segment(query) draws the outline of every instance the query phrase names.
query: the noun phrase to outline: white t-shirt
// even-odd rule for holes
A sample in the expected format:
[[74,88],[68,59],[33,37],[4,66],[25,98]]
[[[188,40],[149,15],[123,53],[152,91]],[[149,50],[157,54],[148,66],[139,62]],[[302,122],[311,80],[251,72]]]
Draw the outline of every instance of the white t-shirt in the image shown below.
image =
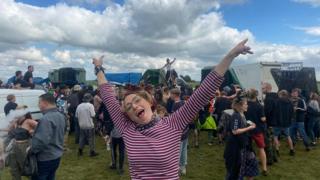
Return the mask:
[[84,102],[86,103],[82,103],[77,107],[76,112],[76,116],[78,119],[79,125],[81,129],[89,129],[94,128],[93,119],[92,119],[95,115],[94,106],[90,103]]

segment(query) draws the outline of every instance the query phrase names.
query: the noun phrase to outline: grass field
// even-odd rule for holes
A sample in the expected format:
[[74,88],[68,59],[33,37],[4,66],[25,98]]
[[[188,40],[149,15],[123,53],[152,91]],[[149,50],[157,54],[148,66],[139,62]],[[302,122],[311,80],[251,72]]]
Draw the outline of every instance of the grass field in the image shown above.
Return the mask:
[[[128,171],[127,159],[125,165],[125,175],[120,176],[114,171],[110,170],[107,168],[110,162],[110,151],[106,151],[103,140],[99,137],[96,138],[97,150],[100,154],[99,156],[92,158],[87,156],[88,148],[86,147],[85,156],[78,158],[77,155],[77,146],[73,144],[73,138],[71,135],[70,140],[70,145],[71,151],[64,154],[61,165],[57,173],[57,180],[125,180],[130,179]],[[308,152],[306,152],[300,142],[296,148],[296,153],[295,157],[288,156],[288,150],[284,142],[280,151],[281,156],[279,162],[269,168],[269,176],[265,177],[258,176],[256,179],[262,180],[320,180],[320,147]],[[208,146],[206,142],[206,132],[201,133],[200,149],[189,148],[188,153],[188,159],[187,176],[180,178],[183,180],[223,180],[225,173],[224,163],[222,155],[223,153],[223,146],[219,145]],[[2,175],[2,179],[7,180],[11,179],[7,168]]]

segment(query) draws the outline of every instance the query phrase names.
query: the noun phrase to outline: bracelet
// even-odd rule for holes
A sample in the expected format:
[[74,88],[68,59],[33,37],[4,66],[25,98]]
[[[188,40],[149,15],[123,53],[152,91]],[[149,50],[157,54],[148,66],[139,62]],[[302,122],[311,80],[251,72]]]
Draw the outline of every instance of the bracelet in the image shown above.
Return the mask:
[[96,75],[101,71],[104,73],[105,68],[104,68],[101,66],[96,66],[95,69],[95,73]]

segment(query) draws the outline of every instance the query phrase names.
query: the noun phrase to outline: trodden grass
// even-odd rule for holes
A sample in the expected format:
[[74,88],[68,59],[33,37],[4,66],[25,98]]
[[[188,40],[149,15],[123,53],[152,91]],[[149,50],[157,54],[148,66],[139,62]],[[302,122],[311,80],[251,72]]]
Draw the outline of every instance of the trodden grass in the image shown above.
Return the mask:
[[[107,169],[111,161],[110,151],[106,151],[105,144],[100,136],[96,138],[96,147],[100,155],[93,158],[88,157],[88,147],[86,147],[84,156],[79,158],[77,155],[77,146],[73,144],[74,138],[70,135],[69,142],[69,147],[71,151],[65,153],[60,166],[57,172],[57,180],[125,180],[130,179],[128,170],[127,159],[125,163],[125,173],[123,176],[119,176],[116,171]],[[281,156],[279,162],[269,167],[269,175],[265,177],[258,176],[256,179],[262,180],[320,180],[320,147],[316,148],[309,152],[306,152],[300,141],[296,149],[296,155],[292,157],[288,155],[289,150],[283,141],[280,152]],[[190,148],[188,150],[188,160],[187,175],[181,178],[183,180],[188,180],[192,179],[199,180],[223,180],[225,175],[225,170],[223,156],[223,145],[218,145],[208,146],[206,142],[207,139],[206,132],[201,132],[200,149]],[[7,180],[11,179],[8,168],[4,170],[1,179]]]

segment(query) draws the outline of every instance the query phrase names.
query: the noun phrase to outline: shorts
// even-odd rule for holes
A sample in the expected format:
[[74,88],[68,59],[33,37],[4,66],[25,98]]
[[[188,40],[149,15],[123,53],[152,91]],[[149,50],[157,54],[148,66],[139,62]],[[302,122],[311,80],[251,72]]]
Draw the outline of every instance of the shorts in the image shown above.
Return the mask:
[[258,148],[265,148],[265,143],[264,134],[262,133],[259,133],[252,135],[252,138],[253,140],[256,144]]
[[279,137],[281,134],[282,132],[287,138],[289,135],[289,127],[285,128],[281,127],[273,127],[273,133],[275,137]]

